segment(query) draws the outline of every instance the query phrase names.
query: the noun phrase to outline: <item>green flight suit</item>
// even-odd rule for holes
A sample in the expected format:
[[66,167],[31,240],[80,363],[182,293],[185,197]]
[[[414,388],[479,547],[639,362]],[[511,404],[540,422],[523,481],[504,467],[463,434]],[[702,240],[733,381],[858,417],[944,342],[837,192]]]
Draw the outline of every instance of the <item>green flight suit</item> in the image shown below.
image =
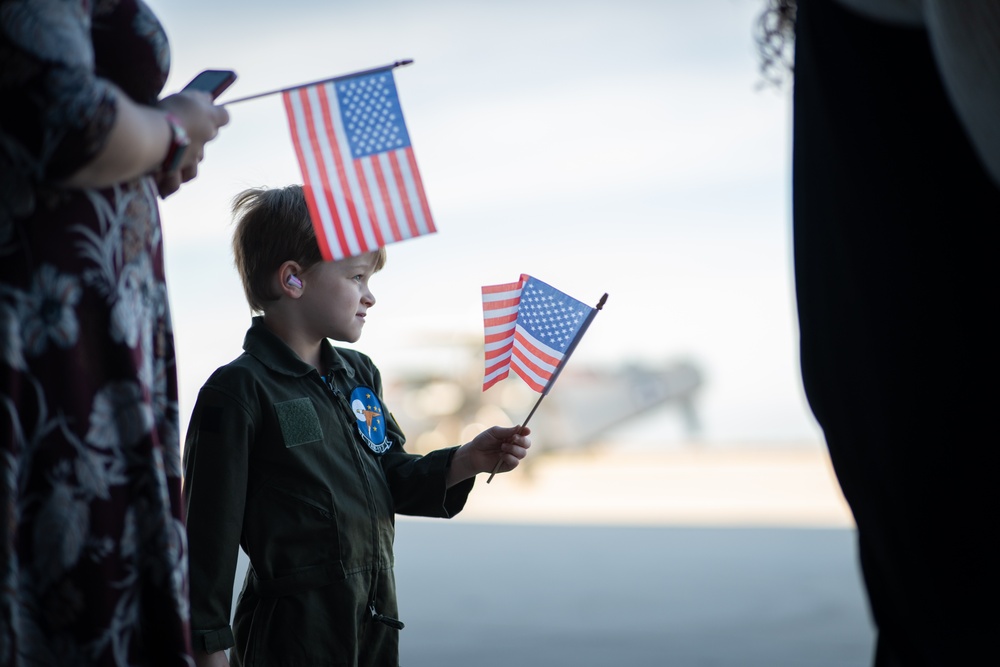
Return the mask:
[[[195,647],[211,652],[232,647],[231,664],[253,666],[394,666],[398,664],[397,608],[393,570],[394,513],[449,518],[462,509],[475,480],[471,479],[446,490],[446,475],[455,447],[420,456],[403,451],[404,436],[390,413],[382,408],[380,372],[365,354],[323,343],[324,375],[320,375],[255,318],[245,338],[243,355],[215,372],[201,389],[188,429],[184,455],[184,490],[189,540],[192,632]],[[239,544],[249,557],[250,566],[230,629],[231,601]]]

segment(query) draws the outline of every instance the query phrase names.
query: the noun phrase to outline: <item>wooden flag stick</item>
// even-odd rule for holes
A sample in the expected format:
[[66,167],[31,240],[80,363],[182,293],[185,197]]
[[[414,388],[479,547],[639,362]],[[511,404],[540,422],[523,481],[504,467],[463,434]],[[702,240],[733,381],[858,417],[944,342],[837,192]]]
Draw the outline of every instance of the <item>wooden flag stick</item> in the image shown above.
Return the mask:
[[305,83],[255,94],[219,103],[222,107],[267,96],[273,95],[311,86],[370,74],[412,64],[412,59],[397,60],[391,64],[383,66]]
[[[520,433],[522,428],[527,424],[539,406],[542,400],[549,392],[566,363],[596,315],[602,309],[609,297],[606,292],[599,301],[596,307],[592,310],[579,330],[550,378],[532,409],[522,424],[517,427],[516,435]],[[497,473],[502,463],[503,459],[502,454],[493,468],[487,481],[488,485]]]

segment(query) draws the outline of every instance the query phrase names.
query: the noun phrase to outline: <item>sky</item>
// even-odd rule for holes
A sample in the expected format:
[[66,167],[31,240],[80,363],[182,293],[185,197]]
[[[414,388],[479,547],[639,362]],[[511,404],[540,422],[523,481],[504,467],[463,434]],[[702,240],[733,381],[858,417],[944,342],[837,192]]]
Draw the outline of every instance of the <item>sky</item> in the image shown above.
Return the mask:
[[[482,336],[481,285],[513,281],[526,272],[589,304],[610,297],[571,360],[578,368],[613,368],[626,364],[663,365],[679,359],[696,363],[705,377],[697,406],[706,442],[817,443],[821,437],[803,399],[799,374],[790,242],[790,92],[760,88],[751,27],[763,0],[469,1],[242,1],[147,0],[168,30],[173,65],[165,93],[174,92],[205,68],[234,69],[240,78],[219,101],[413,58],[415,64],[395,70],[396,85],[438,233],[388,246],[389,265],[370,283],[377,299],[359,344],[389,376],[436,358],[421,351],[428,345],[461,345]],[[238,356],[250,315],[231,259],[229,200],[243,188],[301,183],[280,95],[231,106],[231,122],[208,147],[198,177],[162,204],[168,280],[178,352],[182,428],[202,383],[215,368]],[[679,432],[666,412],[635,425],[621,437],[657,443]]]

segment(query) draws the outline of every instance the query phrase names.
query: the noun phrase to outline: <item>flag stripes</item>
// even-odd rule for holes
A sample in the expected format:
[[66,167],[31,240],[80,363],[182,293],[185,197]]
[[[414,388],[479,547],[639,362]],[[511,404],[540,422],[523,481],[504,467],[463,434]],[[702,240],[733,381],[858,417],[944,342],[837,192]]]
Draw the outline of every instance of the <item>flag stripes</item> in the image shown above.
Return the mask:
[[525,273],[518,282],[483,287],[484,332],[485,358],[484,391],[508,376],[511,369],[535,391],[542,394],[558,369],[561,361],[571,348],[593,309]]
[[520,302],[521,282],[517,282],[483,287],[482,292],[484,314],[486,371],[483,389],[484,391],[509,375],[510,361],[512,355],[518,306]]
[[283,98],[296,154],[303,177],[305,194],[324,260],[335,260],[368,252],[385,245],[436,231],[398,101],[391,71],[386,70],[351,78],[337,80],[284,92]]

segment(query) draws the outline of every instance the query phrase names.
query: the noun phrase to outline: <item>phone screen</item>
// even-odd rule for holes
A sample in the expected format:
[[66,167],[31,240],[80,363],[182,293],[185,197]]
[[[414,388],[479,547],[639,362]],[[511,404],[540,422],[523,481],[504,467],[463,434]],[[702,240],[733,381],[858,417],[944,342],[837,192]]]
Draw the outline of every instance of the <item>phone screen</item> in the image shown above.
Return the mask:
[[236,76],[235,72],[228,70],[205,70],[197,75],[192,81],[185,86],[184,90],[200,90],[209,92],[215,99],[223,92],[236,80]]

